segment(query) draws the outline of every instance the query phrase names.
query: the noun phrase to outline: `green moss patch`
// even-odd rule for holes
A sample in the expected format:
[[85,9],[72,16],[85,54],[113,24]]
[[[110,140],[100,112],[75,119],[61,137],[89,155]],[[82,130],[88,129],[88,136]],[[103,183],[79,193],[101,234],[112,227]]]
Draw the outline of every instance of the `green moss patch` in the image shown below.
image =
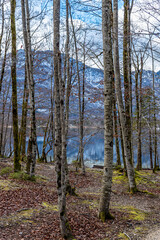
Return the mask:
[[39,212],[37,209],[25,209],[23,210],[23,209],[21,210],[17,213],[13,213],[10,215],[6,217],[1,217],[0,220],[0,226],[3,227],[10,225],[19,224],[21,224],[22,220],[25,223],[32,223],[33,221],[31,220],[34,214],[35,214]]
[[140,171],[136,171],[135,174],[136,183],[137,185],[140,184],[149,184],[153,186],[155,185],[156,181],[152,180],[151,178],[152,176],[150,172]]
[[127,183],[127,177],[126,176],[122,174],[117,171],[114,170],[113,172],[113,176],[112,181],[114,184],[118,184]]
[[119,233],[118,235],[118,239],[127,240],[130,238],[124,233]]
[[147,231],[148,233],[148,228],[146,227],[136,227],[134,231],[135,233],[136,234],[141,235],[142,233],[142,235],[146,233]]
[[40,175],[36,175],[36,182],[48,182],[50,179],[45,176]]
[[146,217],[146,213],[143,212],[137,209],[134,209],[128,212],[130,213],[129,217],[134,220],[140,221],[144,221]]
[[12,181],[6,180],[0,180],[0,189],[3,190],[7,191],[19,188],[20,186],[16,184],[11,182]]
[[10,178],[14,179],[25,180],[35,181],[36,180],[34,175],[33,177],[32,175],[32,177],[26,173],[21,171],[19,172],[15,172],[10,174]]
[[0,171],[0,175],[3,176],[9,176],[13,171],[12,167],[4,167],[6,168],[2,168]]
[[98,208],[98,202],[94,200],[85,200],[80,203],[90,206],[89,207],[89,209],[93,209]]
[[50,211],[54,211],[58,212],[58,205],[52,205],[47,202],[42,202],[42,206],[46,208],[46,209]]
[[133,207],[134,206],[117,206],[112,208],[116,208],[121,211],[124,211],[129,214],[129,219],[135,220],[138,221],[144,221],[147,216],[147,213],[138,209]]

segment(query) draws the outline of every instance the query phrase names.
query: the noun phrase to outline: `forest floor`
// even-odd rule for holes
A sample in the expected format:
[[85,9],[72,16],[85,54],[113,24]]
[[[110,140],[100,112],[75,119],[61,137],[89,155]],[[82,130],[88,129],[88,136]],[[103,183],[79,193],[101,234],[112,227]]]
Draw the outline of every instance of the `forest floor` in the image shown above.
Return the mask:
[[[111,201],[111,213],[115,218],[103,224],[98,218],[98,204],[100,196],[100,192],[102,175],[102,170],[86,168],[86,176],[83,176],[80,171],[76,173],[74,167],[70,167],[70,179],[72,186],[76,187],[77,196],[67,196],[67,201],[68,217],[73,234],[76,240],[111,240],[126,239],[139,240],[148,239],[158,240],[160,237],[154,236],[160,229],[160,171],[154,174],[148,170],[136,172],[136,180],[139,192],[133,195],[128,192],[128,185],[127,178],[119,171],[114,170],[113,179],[113,183]],[[62,240],[60,233],[58,216],[55,168],[53,164],[37,164],[36,173],[37,177],[35,182],[26,180],[12,179],[7,172],[1,170],[7,167],[11,170],[13,163],[10,159],[4,161],[0,159],[0,172],[2,173],[0,177],[0,240]]]

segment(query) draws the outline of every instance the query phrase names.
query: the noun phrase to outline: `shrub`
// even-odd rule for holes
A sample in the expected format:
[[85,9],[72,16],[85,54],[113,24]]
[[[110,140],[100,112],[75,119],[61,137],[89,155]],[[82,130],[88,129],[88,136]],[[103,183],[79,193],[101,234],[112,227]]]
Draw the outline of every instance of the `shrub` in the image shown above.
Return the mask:
[[21,171],[19,172],[15,172],[10,174],[10,178],[15,179],[26,180],[35,181],[35,177],[33,175],[32,177],[26,173]]
[[6,168],[2,168],[0,172],[0,175],[3,176],[9,176],[13,171],[12,167],[4,167]]

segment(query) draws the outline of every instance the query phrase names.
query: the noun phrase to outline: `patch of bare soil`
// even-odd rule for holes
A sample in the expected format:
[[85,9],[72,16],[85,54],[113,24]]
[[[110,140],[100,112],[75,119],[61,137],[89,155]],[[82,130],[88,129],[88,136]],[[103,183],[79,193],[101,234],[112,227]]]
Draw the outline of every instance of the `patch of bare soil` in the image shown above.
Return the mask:
[[156,230],[158,229],[155,229],[153,230],[146,236],[144,240],[160,240],[160,229]]
[[[107,240],[130,239],[134,240],[151,239],[157,240],[159,238],[154,238],[153,229],[159,230],[160,222],[160,172],[154,174],[149,170],[136,173],[136,179],[139,192],[133,195],[128,192],[128,182],[126,177],[120,171],[114,171],[113,178],[113,184],[111,200],[111,212],[115,219],[102,223],[98,218],[98,208],[102,175],[102,170],[91,169],[87,169],[86,176],[83,176],[80,171],[78,173],[70,166],[70,179],[72,186],[76,187],[77,196],[67,196],[67,202],[68,216],[73,235],[78,240]],[[35,182],[20,180],[15,180],[11,179],[7,176],[0,177],[0,240],[43,240],[47,239],[54,240],[62,240],[60,233],[57,203],[56,178],[54,164],[37,164],[36,173],[39,176]],[[11,166],[11,162],[7,161],[0,162],[0,170],[7,166]],[[153,238],[148,238],[153,236]]]

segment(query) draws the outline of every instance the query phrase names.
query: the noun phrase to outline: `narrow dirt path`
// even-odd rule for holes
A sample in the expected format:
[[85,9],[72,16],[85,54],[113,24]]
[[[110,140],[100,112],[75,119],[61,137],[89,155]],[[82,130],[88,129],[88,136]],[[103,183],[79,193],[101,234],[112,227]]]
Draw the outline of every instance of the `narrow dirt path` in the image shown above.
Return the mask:
[[144,240],[160,240],[160,229],[157,230],[156,228],[155,230],[149,233]]

